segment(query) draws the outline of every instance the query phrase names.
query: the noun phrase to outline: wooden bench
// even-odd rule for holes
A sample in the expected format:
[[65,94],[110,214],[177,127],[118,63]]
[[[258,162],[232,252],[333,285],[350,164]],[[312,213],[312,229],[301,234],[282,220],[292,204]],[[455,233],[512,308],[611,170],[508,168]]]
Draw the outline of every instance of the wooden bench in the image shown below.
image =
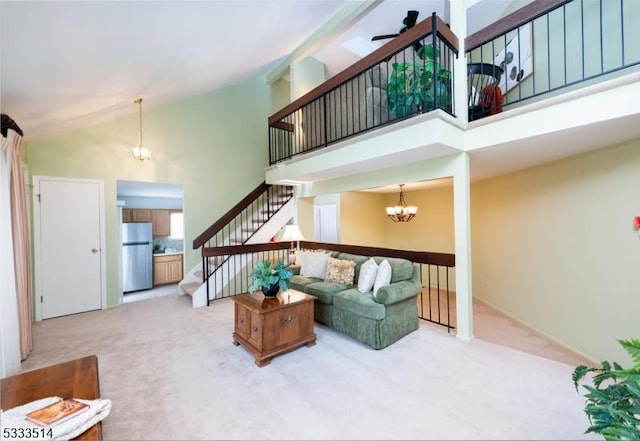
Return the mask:
[[[58,396],[62,398],[78,398],[92,400],[100,397],[97,356],[93,355],[50,366],[26,372],[10,377],[1,380],[0,393],[0,408],[6,410],[40,399],[52,396]],[[102,430],[101,421],[93,426],[76,438],[83,440],[102,440]]]

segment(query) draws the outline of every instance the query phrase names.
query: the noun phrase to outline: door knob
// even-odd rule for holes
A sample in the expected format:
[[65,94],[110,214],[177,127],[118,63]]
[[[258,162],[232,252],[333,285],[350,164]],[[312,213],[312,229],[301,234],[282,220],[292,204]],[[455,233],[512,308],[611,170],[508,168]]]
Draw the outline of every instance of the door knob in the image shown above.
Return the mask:
[[96,253],[99,252],[99,248],[92,248],[91,251],[92,253]]

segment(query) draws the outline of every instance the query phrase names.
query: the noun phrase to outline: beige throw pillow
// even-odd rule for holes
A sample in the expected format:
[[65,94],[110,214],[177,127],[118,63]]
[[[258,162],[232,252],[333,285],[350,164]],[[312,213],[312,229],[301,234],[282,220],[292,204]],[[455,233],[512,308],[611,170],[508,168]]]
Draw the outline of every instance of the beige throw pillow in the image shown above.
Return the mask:
[[355,266],[355,262],[350,260],[342,260],[333,258],[329,258],[327,264],[325,278],[325,282],[334,282],[348,285],[352,285],[354,282]]

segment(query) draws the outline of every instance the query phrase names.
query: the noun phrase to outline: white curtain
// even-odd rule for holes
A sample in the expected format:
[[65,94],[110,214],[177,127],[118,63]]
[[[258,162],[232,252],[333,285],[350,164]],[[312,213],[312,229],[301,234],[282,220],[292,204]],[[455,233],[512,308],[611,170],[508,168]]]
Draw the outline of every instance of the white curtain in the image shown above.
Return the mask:
[[11,212],[11,167],[13,156],[17,150],[13,147],[20,144],[20,137],[14,130],[9,130],[6,138],[1,136],[0,169],[0,299],[0,379],[15,374],[21,370],[21,363],[19,317],[17,301],[13,242]]

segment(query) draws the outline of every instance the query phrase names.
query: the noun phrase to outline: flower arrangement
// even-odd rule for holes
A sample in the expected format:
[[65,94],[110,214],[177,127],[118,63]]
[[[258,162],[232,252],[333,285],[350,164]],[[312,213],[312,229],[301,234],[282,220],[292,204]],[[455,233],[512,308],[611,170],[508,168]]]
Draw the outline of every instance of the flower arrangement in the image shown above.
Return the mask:
[[276,287],[285,291],[288,289],[288,281],[293,275],[291,270],[286,267],[283,260],[280,260],[274,265],[270,262],[262,260],[263,261],[258,261],[251,273],[250,276],[253,280],[249,288],[249,292],[252,293],[256,291],[261,287],[266,296],[267,290],[273,290],[277,293]]

